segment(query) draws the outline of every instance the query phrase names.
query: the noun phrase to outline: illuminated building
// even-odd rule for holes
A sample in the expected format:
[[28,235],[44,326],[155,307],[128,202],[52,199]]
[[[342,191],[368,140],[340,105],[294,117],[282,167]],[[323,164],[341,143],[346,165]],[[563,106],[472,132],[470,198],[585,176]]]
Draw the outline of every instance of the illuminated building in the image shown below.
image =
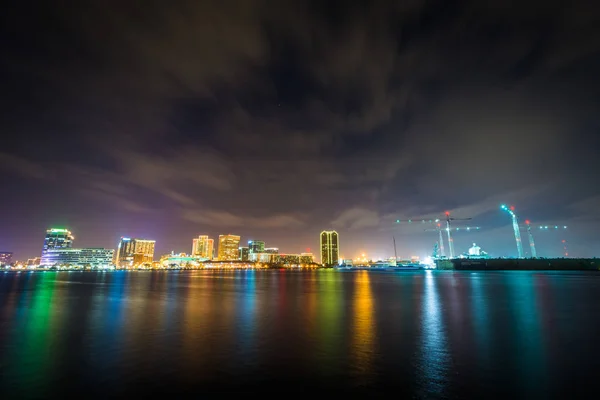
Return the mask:
[[274,254],[278,254],[279,253],[279,249],[277,248],[265,248],[264,251],[264,253]]
[[167,254],[160,257],[159,266],[167,268],[185,268],[194,267],[196,268],[201,265],[201,263],[205,261],[209,261],[209,259],[197,256],[189,255],[182,253],[178,254],[170,253],[172,254]]
[[210,239],[209,237],[207,247],[206,258],[208,258],[210,260],[214,259],[214,241],[211,237]]
[[320,235],[321,261],[322,264],[327,265],[331,265],[338,264],[339,254],[339,237],[337,231],[323,231]]
[[314,255],[311,253],[301,253],[300,256],[300,263],[305,264],[310,263],[314,263]]
[[300,256],[297,254],[280,254],[276,256],[275,257],[276,263],[280,264],[289,265],[296,265],[301,263],[300,260]]
[[70,266],[91,267],[96,268],[101,267],[109,267],[113,265],[114,249],[94,248],[75,249],[73,248],[61,248],[59,249],[50,249],[45,252],[41,259],[41,265],[48,266]]
[[239,247],[238,251],[239,253],[239,259],[242,261],[248,261],[249,253],[249,248],[247,247]]
[[41,257],[33,257],[35,258],[28,259],[27,262],[27,266],[39,266],[41,263]]
[[238,250],[240,241],[240,236],[236,235],[226,234],[228,235],[219,235],[218,261],[229,261],[238,260],[239,258]]
[[63,229],[51,228],[46,231],[46,234],[42,252],[42,258],[46,251],[52,249],[71,248],[74,238],[71,232],[67,229]]
[[277,263],[278,261],[278,256],[280,255],[273,253],[268,253],[265,252],[261,253],[249,253],[249,256],[248,261],[252,262],[269,263]]
[[265,243],[264,241],[256,240],[250,240],[252,241],[248,241],[249,254],[250,253],[264,253],[265,251]]
[[201,235],[197,238],[194,238],[193,241],[192,251],[191,255],[196,257],[200,257],[208,259],[213,259],[213,254],[214,240],[210,238],[206,235]]
[[264,252],[262,253],[249,253],[249,262],[255,262],[275,264],[291,265],[310,264],[314,262],[314,257],[311,253],[293,254],[281,254],[270,252],[271,253]]
[[12,252],[0,252],[0,265],[7,265],[11,263],[13,254]]
[[126,237],[122,237],[119,243],[116,255],[116,265],[119,267],[129,267],[145,263],[152,263],[154,256],[155,242],[154,240],[140,239],[134,239]]

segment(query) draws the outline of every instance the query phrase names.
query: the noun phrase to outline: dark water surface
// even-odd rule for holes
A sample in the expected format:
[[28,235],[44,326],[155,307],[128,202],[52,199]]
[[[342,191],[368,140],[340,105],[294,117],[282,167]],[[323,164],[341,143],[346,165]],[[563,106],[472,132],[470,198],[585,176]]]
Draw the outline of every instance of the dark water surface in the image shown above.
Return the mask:
[[0,273],[0,398],[29,398],[163,395],[176,396],[191,392],[253,392],[288,397],[300,394],[319,396],[326,392],[376,395],[380,393],[427,398],[564,398],[600,396],[600,274],[572,272],[383,272],[318,270],[300,271],[63,272]]

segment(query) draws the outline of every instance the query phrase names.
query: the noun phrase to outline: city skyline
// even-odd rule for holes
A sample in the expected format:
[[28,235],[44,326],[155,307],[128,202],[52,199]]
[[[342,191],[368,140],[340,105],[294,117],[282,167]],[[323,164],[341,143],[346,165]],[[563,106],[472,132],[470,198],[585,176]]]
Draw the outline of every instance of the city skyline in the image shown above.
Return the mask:
[[[0,233],[0,248],[22,259],[37,254],[36,236],[49,226],[68,226],[75,232],[85,232],[84,245],[114,246],[120,236],[156,237],[160,252],[189,251],[188,239],[202,233],[214,237],[231,230],[246,238],[257,238],[294,252],[319,247],[313,232],[331,228],[343,233],[346,248],[378,255],[390,254],[394,235],[399,253],[429,254],[436,239],[421,230],[405,231],[392,226],[396,219],[436,219],[446,211],[475,220],[482,229],[476,238],[455,237],[456,252],[464,252],[473,241],[501,257],[515,254],[510,219],[497,211],[500,204],[515,205],[521,217],[536,224],[569,226],[569,237],[540,239],[540,255],[560,256],[560,240],[568,240],[573,256],[594,257],[600,248],[596,225],[600,215],[600,193],[595,177],[599,169],[597,121],[598,62],[593,44],[597,27],[582,2],[571,4],[566,12],[549,6],[541,16],[535,7],[508,8],[485,7],[485,2],[454,2],[445,8],[429,2],[350,2],[336,13],[314,1],[263,7],[261,0],[240,1],[233,16],[228,3],[177,2],[149,8],[135,19],[126,4],[94,8],[82,1],[66,9],[46,1],[33,16],[26,3],[10,9],[6,21],[8,38],[0,75],[6,100],[1,128],[7,134],[0,152],[0,185],[5,191],[0,219],[8,229]],[[79,49],[67,58],[64,49]],[[82,23],[93,14],[94,24]],[[158,41],[151,29],[162,33]]]
[[[344,235],[344,248],[349,250],[339,252],[339,258],[361,258],[364,254],[373,259],[386,259],[392,257],[394,253],[392,238],[396,236],[398,258],[408,259],[413,257],[426,258],[433,253],[437,236],[426,232],[431,229],[422,229],[428,226],[428,220],[416,220],[411,224],[403,225],[390,231],[388,243],[377,243],[369,248],[365,241],[348,241]],[[536,238],[536,245],[541,251],[540,257],[563,257],[567,246],[572,257],[592,257],[596,254],[586,255],[573,254],[573,246],[577,250],[577,245],[574,246],[570,239],[572,236],[565,225],[543,225],[533,224]],[[473,232],[464,231],[455,236],[455,244],[457,248],[457,254],[466,254],[474,242],[496,257],[517,257],[514,245],[514,236],[512,236],[512,225],[502,229],[509,248],[506,254],[497,254],[496,247],[481,239],[481,231]],[[293,254],[299,254],[309,252],[320,255],[320,238],[314,238],[318,234],[314,233],[306,240],[313,245],[309,247],[301,243],[296,243],[292,246],[286,247],[282,253]],[[193,243],[188,250],[185,245],[181,243],[169,246],[165,245],[161,239],[151,239],[157,247],[155,254],[184,253],[192,255]],[[77,248],[98,248],[115,249],[115,256],[118,252],[118,244],[121,238],[117,241],[117,245],[90,241],[88,235],[79,235]],[[430,248],[420,251],[403,245],[403,239],[413,236],[430,244]],[[11,250],[13,260],[25,261],[39,256],[39,247],[30,254],[17,254]],[[250,242],[255,241],[262,243],[276,244],[287,239],[279,237],[271,241],[265,241],[252,239],[246,241]],[[74,237],[70,229],[58,228],[45,229],[48,235],[51,230],[65,232]],[[214,245],[214,259],[218,258],[218,239]],[[199,235],[210,239],[215,241],[211,235]],[[521,228],[526,229],[525,220],[522,220]],[[259,236],[250,234],[251,239]],[[246,236],[236,235],[245,240]],[[530,256],[527,248],[525,255]],[[216,239],[221,235],[215,234]],[[193,240],[198,238],[197,233]]]

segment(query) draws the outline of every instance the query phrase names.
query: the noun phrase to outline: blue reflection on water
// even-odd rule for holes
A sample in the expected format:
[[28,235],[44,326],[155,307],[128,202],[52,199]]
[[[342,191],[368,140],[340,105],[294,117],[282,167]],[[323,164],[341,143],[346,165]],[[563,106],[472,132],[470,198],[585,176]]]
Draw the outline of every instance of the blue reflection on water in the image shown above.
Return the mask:
[[470,283],[472,290],[471,302],[473,311],[473,324],[475,333],[476,349],[476,355],[480,365],[489,365],[490,349],[490,339],[491,341],[488,314],[489,310],[487,310],[488,305],[483,282],[485,278],[481,273],[476,272],[471,274],[470,279]]
[[422,319],[422,338],[421,359],[419,364],[421,375],[419,379],[427,396],[435,395],[439,396],[444,394],[446,388],[450,366],[450,357],[448,348],[446,327],[442,318],[442,311],[440,299],[436,283],[436,279],[442,278],[439,276],[436,278],[431,271],[426,271],[424,279],[424,289]]
[[241,272],[243,286],[242,291],[240,312],[241,321],[238,338],[243,350],[246,351],[250,348],[254,339],[256,331],[255,323],[256,311],[256,271],[252,270],[247,270]]
[[537,289],[534,277],[529,272],[522,273],[518,272],[510,275],[511,301],[510,309],[513,310],[514,328],[516,341],[514,352],[517,358],[516,363],[517,373],[522,385],[527,392],[538,395],[548,383],[546,379],[545,360],[543,346],[544,339],[540,324],[540,316],[536,296]]

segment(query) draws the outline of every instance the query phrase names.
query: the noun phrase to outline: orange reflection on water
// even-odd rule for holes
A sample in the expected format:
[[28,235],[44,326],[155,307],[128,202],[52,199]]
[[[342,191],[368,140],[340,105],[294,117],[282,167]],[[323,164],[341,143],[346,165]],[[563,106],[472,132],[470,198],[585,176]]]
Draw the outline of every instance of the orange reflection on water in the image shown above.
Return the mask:
[[355,366],[359,372],[365,373],[371,370],[374,350],[374,344],[375,330],[373,314],[373,300],[369,272],[364,270],[356,272],[355,277],[355,287],[353,303],[354,313],[352,354],[355,359]]

